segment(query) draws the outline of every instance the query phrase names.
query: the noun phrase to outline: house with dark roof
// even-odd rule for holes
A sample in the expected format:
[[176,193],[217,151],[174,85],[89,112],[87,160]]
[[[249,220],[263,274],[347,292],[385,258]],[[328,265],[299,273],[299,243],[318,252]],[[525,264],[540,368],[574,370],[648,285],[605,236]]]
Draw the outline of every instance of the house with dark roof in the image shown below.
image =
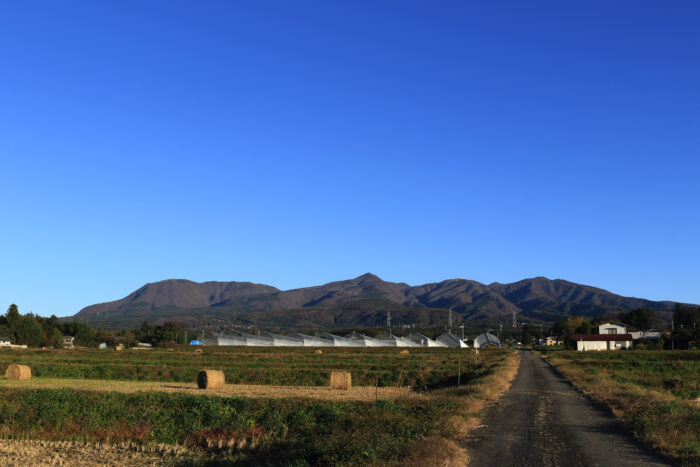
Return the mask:
[[11,340],[9,337],[1,336],[0,337],[0,346],[9,347],[11,344]]
[[574,336],[577,344],[577,350],[582,351],[597,350],[595,351],[606,350],[612,350],[627,349],[631,348],[633,339],[632,335],[628,333],[626,325],[619,323],[610,322],[599,325],[598,330],[599,334],[578,334]]

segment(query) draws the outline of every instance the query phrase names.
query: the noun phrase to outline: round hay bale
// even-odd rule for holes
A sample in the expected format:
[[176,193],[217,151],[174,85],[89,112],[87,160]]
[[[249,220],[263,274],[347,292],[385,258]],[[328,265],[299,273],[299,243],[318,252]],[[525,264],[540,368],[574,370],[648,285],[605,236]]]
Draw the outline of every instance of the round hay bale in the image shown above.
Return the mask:
[[316,351],[315,349],[315,354],[323,354],[322,350],[318,349]]
[[194,352],[199,354],[203,353],[203,350],[201,349],[195,349],[195,351]]
[[409,353],[409,351],[407,350],[403,350],[399,352],[401,356],[402,355],[408,355]]
[[347,372],[337,372],[333,371],[335,372],[331,372],[331,379],[330,383],[331,389],[345,390],[349,390],[352,386],[351,381],[351,373]]
[[7,369],[5,375],[8,380],[29,380],[31,377],[31,370],[29,366],[24,365],[10,364]]
[[218,370],[203,370],[199,372],[197,380],[198,387],[201,389],[214,390],[223,388],[225,381],[225,376],[223,372]]

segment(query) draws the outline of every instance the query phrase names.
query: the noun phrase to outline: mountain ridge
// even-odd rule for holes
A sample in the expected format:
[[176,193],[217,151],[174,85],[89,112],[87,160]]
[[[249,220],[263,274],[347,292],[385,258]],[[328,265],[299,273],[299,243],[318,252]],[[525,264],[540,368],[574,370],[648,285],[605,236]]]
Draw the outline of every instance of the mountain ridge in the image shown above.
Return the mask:
[[249,282],[196,282],[183,279],[170,279],[146,284],[122,299],[88,306],[79,311],[73,318],[106,328],[135,326],[146,320],[157,323],[172,320],[184,321],[191,324],[216,323],[224,327],[229,324],[278,328],[321,328],[374,326],[384,322],[387,310],[400,321],[425,325],[435,325],[444,322],[446,309],[452,308],[458,319],[476,322],[509,322],[514,314],[521,320],[552,322],[568,316],[598,316],[615,314],[637,308],[646,307],[667,315],[676,302],[647,300],[641,298],[621,296],[603,289],[559,279],[550,279],[540,276],[505,284],[497,282],[486,284],[466,279],[452,279],[414,286],[401,282],[386,281],[368,272],[355,278],[315,286],[283,290],[268,285]]

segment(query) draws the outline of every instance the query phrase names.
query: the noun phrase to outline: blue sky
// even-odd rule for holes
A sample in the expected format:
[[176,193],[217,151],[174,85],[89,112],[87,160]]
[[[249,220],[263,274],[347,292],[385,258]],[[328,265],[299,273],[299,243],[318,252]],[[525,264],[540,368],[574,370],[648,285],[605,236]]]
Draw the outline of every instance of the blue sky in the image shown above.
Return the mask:
[[372,272],[387,280],[417,284],[458,277],[486,282],[509,282],[540,275],[589,284],[626,295],[700,303],[700,4],[696,2],[356,2],[26,2],[0,4],[0,307],[16,302],[24,313],[70,315],[91,304],[121,298],[145,283],[169,278],[262,282],[284,289],[314,285]]

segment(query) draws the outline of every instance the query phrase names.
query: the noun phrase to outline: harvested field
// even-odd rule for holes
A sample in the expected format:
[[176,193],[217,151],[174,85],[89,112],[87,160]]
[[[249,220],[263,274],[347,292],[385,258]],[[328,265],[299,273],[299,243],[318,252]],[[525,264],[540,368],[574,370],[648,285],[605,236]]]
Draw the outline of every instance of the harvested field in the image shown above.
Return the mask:
[[165,463],[175,462],[182,454],[177,450],[170,448],[166,451],[157,449],[144,449],[138,446],[116,445],[97,443],[80,443],[69,441],[5,440],[0,438],[0,462],[7,467],[34,465],[106,465],[118,467],[145,466],[159,466]]
[[401,348],[324,348],[322,354],[316,354],[314,348],[205,347],[196,349],[180,346],[174,349],[128,350],[121,351],[89,349],[24,350],[0,351],[0,371],[4,372],[8,365],[14,363],[31,366],[33,378],[97,379],[131,381],[195,382],[200,370],[206,368],[223,370],[227,384],[255,384],[281,386],[329,386],[331,371],[351,372],[353,386],[374,386],[387,387],[406,386],[416,388],[436,388],[456,384],[460,363],[465,377],[476,363],[472,354],[464,349],[436,348],[415,348],[406,356]]
[[104,391],[124,393],[151,392],[183,393],[197,395],[213,395],[229,397],[268,398],[291,398],[296,397],[323,400],[339,400],[372,401],[376,398],[388,400],[395,400],[400,398],[421,399],[428,397],[428,393],[415,391],[409,388],[365,387],[352,387],[348,390],[339,390],[328,387],[280,386],[250,385],[225,385],[222,389],[212,390],[202,390],[198,388],[197,383],[178,383],[135,381],[125,381],[118,384],[108,380],[89,380],[46,378],[36,378],[29,381],[22,381],[0,380],[0,388],[29,389],[68,389],[94,391]]
[[[174,461],[181,464],[203,463],[257,465],[271,462],[282,465],[463,465],[467,458],[459,444],[469,430],[479,424],[483,408],[496,399],[508,385],[518,365],[518,355],[506,350],[487,349],[476,360],[471,352],[452,349],[415,349],[408,357],[397,348],[373,353],[371,349],[334,349],[319,355],[311,348],[285,352],[247,348],[247,358],[241,359],[237,353],[206,349],[202,353],[169,351],[103,352],[88,350],[50,352],[30,351],[21,354],[0,352],[0,359],[38,367],[39,376],[28,381],[0,381],[0,439],[25,440],[73,441],[121,446],[123,442],[142,447],[150,455],[158,455],[153,445],[186,446],[184,458]],[[128,371],[139,360],[158,375],[167,375],[171,364],[185,372],[193,370],[193,377],[184,382],[47,377],[50,372],[66,375],[79,369],[85,375],[98,371],[107,376]],[[221,368],[226,371],[226,380],[264,382],[265,376],[281,372],[286,380],[318,382],[319,386],[301,385],[226,384],[221,390],[198,390],[195,376],[200,368]],[[366,385],[343,390],[330,389],[330,371],[351,371],[353,384],[357,375]],[[461,385],[457,387],[457,369],[461,367]],[[169,460],[156,458],[152,463],[169,464]],[[66,370],[61,370],[61,357],[66,357]],[[148,466],[149,459],[134,462]],[[89,454],[85,454],[86,463],[93,463]],[[284,359],[293,370],[284,369]],[[373,387],[378,379],[381,387]]]

